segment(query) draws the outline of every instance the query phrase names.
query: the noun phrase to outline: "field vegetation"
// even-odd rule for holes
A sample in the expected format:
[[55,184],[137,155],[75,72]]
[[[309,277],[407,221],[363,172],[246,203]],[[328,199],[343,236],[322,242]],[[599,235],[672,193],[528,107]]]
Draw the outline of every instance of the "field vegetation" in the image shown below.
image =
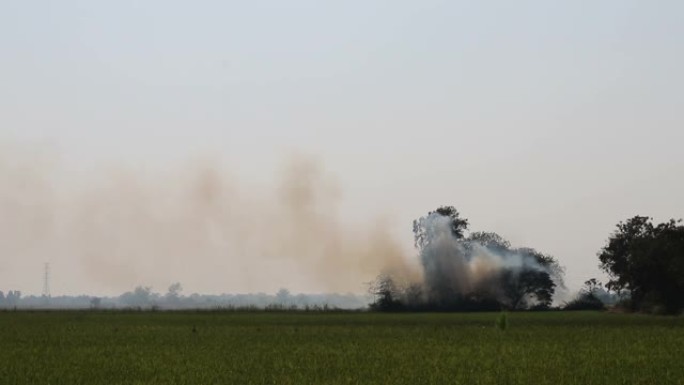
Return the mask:
[[262,384],[356,384],[365,383],[400,384],[440,383],[485,384],[577,383],[586,384],[655,384],[680,383],[684,377],[684,318],[598,312],[431,313],[315,312],[145,312],[95,311],[25,312],[4,311],[0,316],[0,384]]

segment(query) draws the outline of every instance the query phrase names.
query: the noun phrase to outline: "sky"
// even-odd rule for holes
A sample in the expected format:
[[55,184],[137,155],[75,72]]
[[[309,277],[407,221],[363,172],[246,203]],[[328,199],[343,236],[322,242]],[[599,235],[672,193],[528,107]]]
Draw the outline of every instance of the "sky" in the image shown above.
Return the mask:
[[[596,256],[618,222],[636,215],[650,215],[657,221],[684,217],[684,71],[684,3],[677,1],[488,1],[251,1],[4,1],[0,2],[0,211],[0,289],[40,294],[43,287],[43,263],[51,263],[51,294],[118,294],[140,284],[163,292],[171,282],[182,281],[186,292],[272,292],[283,286],[293,291],[359,291],[387,259],[372,256],[396,251],[404,259],[415,260],[410,222],[441,205],[454,205],[476,230],[495,231],[518,246],[529,246],[555,256],[566,269],[566,284],[574,290],[592,276],[605,281]],[[179,197],[193,183],[208,184],[209,212],[225,204],[229,213],[217,219]],[[359,246],[342,246],[333,264],[312,256],[347,241]],[[316,204],[308,204],[309,189],[315,190]]]

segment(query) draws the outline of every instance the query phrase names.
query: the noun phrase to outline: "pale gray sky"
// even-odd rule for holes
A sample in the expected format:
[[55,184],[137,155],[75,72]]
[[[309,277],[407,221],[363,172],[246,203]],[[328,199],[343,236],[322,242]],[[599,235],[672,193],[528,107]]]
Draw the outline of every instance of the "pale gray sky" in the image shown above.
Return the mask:
[[[442,204],[455,205],[477,230],[496,231],[516,245],[533,247],[556,256],[567,269],[568,286],[574,287],[599,274],[596,255],[617,222],[639,213],[659,220],[684,217],[684,22],[684,1],[354,1],[334,2],[312,1],[5,1],[0,4],[0,138],[6,163],[39,155],[42,163],[59,159],[61,171],[55,182],[63,187],[80,178],[88,185],[98,164],[116,165],[142,173],[165,173],[190,159],[208,157],[224,166],[240,185],[259,186],[275,182],[283,160],[295,152],[315,158],[340,192],[339,220],[373,227],[378,215],[386,218],[391,233],[409,253],[412,242],[411,220]],[[224,256],[227,262],[192,269],[180,262],[169,273],[153,264],[133,268],[130,279],[105,284],[82,267],[83,259],[62,255],[49,255],[50,246],[19,247],[6,234],[0,258],[0,290],[18,288],[30,293],[40,293],[42,262],[53,264],[53,293],[120,293],[136,283],[149,284],[162,292],[168,283],[181,280],[188,291],[272,291],[282,286],[311,292],[328,288],[292,266],[271,269],[291,272],[287,279],[250,277],[256,267],[272,263],[264,260],[231,266],[233,254]],[[234,270],[227,285],[216,272],[217,267]],[[18,227],[6,219],[6,229]]]

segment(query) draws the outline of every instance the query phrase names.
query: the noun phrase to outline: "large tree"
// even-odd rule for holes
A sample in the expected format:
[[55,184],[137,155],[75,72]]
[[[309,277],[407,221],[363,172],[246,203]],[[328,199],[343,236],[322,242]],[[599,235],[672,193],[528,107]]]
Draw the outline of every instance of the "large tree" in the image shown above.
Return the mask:
[[523,259],[521,269],[505,270],[501,281],[506,305],[513,309],[525,309],[533,306],[547,308],[551,305],[556,286],[563,286],[563,276],[564,270],[553,256],[539,252],[532,248],[520,248],[507,251],[512,255],[516,255]]
[[552,299],[555,289],[555,285],[548,272],[539,269],[526,268],[519,270],[503,270],[500,278],[503,291],[503,305],[513,310],[520,309],[526,309],[532,305],[547,308],[551,305]]
[[651,311],[655,310],[676,313],[684,309],[684,228],[679,221],[672,220],[654,226],[651,218],[643,216],[636,216],[616,225],[617,229],[611,236],[606,245],[599,253],[600,266],[611,278],[606,287],[619,293],[624,290],[630,293],[633,310]]
[[375,310],[386,311],[393,311],[400,310],[405,307],[406,304],[402,304],[399,299],[401,295],[400,290],[395,283],[391,276],[383,274],[376,278],[376,280],[370,284],[369,291],[375,298],[375,302],[371,304],[371,308]]
[[551,305],[553,295],[557,286],[563,286],[563,277],[564,271],[553,256],[541,253],[532,248],[512,248],[510,242],[494,232],[474,232],[469,235],[465,244],[469,253],[477,253],[476,246],[483,247],[491,252],[500,256],[505,260],[521,259],[521,266],[517,268],[502,269],[496,284],[500,289],[499,295],[503,306],[513,309],[523,309],[531,307],[547,307]]

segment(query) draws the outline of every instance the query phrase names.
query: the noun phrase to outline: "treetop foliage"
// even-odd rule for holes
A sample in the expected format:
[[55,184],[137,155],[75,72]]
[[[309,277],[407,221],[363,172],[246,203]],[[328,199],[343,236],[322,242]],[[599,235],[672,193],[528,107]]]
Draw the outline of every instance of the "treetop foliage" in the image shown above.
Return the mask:
[[425,247],[432,241],[432,237],[436,234],[433,227],[434,223],[430,220],[436,216],[447,217],[450,221],[450,228],[452,233],[455,238],[460,239],[464,237],[465,232],[468,228],[468,220],[460,217],[460,214],[454,206],[442,206],[433,211],[429,211],[427,215],[413,221],[413,229],[416,248],[421,249]]

